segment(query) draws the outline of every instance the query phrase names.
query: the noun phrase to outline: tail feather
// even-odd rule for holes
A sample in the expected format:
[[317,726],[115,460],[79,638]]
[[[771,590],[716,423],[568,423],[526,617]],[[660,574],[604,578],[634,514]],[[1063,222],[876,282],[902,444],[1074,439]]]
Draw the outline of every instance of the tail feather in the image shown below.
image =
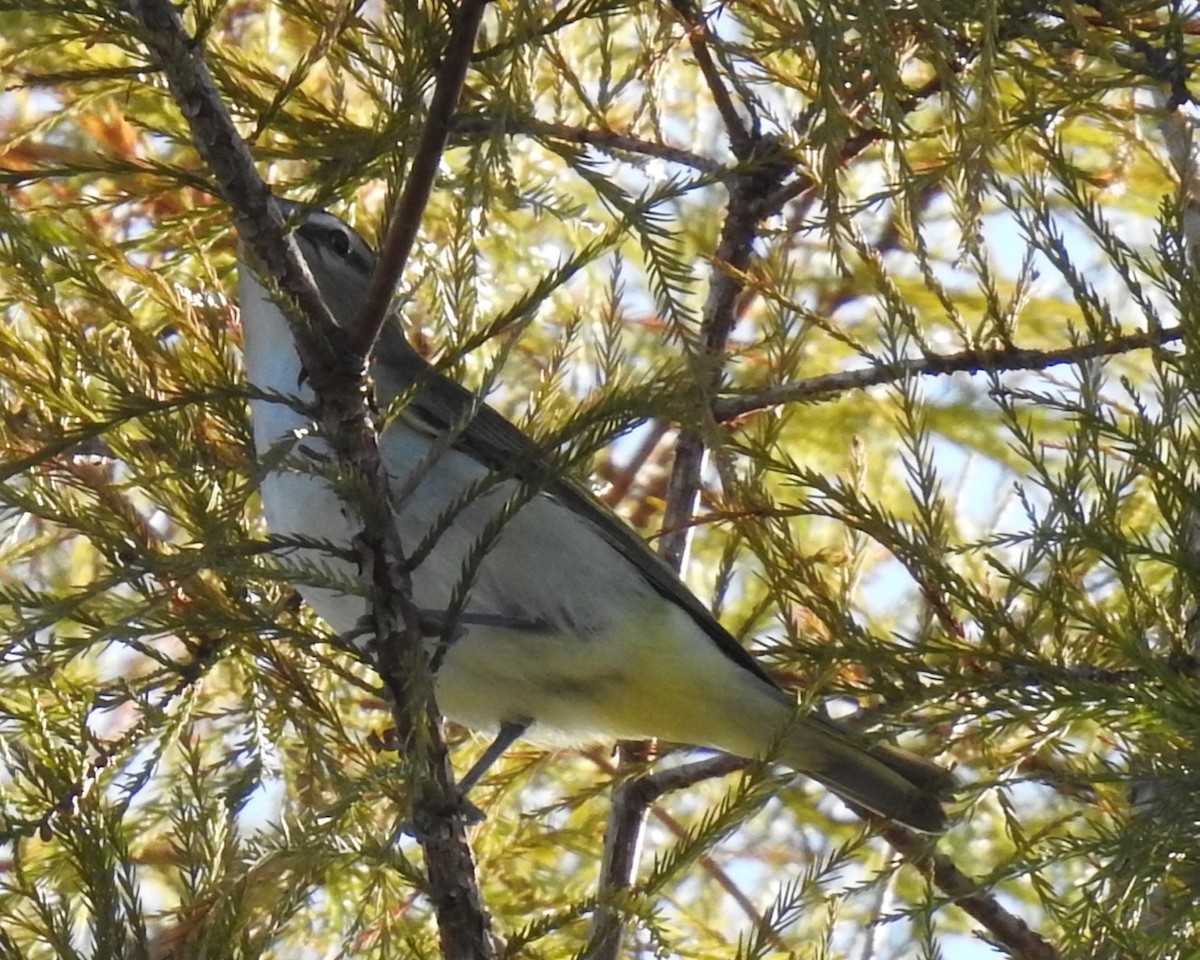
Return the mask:
[[822,783],[858,811],[872,813],[924,833],[940,833],[946,828],[947,820],[938,795],[953,785],[955,779],[947,770],[919,756],[889,745],[866,745],[850,732],[829,721],[811,715],[801,721],[786,735],[777,758],[782,763]]

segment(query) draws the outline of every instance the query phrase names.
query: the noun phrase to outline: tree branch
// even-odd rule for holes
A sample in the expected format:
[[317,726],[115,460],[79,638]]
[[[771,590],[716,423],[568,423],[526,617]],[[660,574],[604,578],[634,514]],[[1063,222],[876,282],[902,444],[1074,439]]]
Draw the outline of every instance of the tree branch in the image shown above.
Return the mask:
[[[545,121],[533,117],[521,118],[506,117],[503,122],[502,131],[522,133],[535,137],[594,147],[609,154],[621,153],[652,157],[719,177],[726,174],[727,168],[720,162],[687,150],[604,129],[591,129],[586,127]],[[459,117],[453,124],[453,133],[465,136],[491,136],[496,132],[497,120],[493,117],[476,115]]]
[[1004,909],[994,897],[981,893],[978,884],[959,870],[947,856],[929,853],[928,841],[899,828],[891,827],[883,831],[884,838],[910,862],[933,880],[937,887],[952,898],[955,904],[990,932],[994,938],[1020,960],[1057,960],[1059,953],[1052,945],[1034,931],[1022,920]]
[[[810,176],[802,176],[795,180],[779,187],[763,200],[764,215],[769,215],[779,211],[788,203],[806,193],[816,185],[816,181]],[[845,164],[885,137],[886,133],[884,127],[865,127],[856,134],[846,139],[841,148],[840,163]],[[911,113],[929,97],[941,91],[943,86],[943,79],[940,74],[933,77],[899,102],[899,111],[903,114]]]
[[1113,338],[1054,350],[1039,350],[1007,346],[989,350],[970,349],[951,354],[933,355],[893,362],[885,362],[866,368],[821,375],[744,394],[724,398],[714,402],[713,413],[718,421],[726,422],[756,411],[785,404],[818,400],[855,390],[893,383],[915,376],[943,376],[958,373],[1010,372],[1044,370],[1055,366],[1080,364],[1092,359],[1161,346],[1183,339],[1182,327],[1174,327],[1124,335]]
[[705,80],[725,127],[732,151],[739,160],[745,159],[754,147],[756,138],[746,128],[725,84],[720,72],[709,51],[706,40],[708,30],[702,16],[695,8],[690,0],[671,0],[671,4],[687,27],[687,37],[698,66]]
[[351,345],[359,357],[368,356],[385,321],[397,284],[406,264],[420,227],[452,125],[455,112],[470,62],[479,25],[489,0],[462,0],[437,74],[434,92],[402,194],[381,250],[367,294],[350,336]]
[[[693,527],[690,522],[699,492],[708,439],[718,427],[711,414],[713,400],[721,382],[728,338],[736,320],[738,299],[745,286],[745,279],[763,210],[761,198],[770,193],[790,168],[790,163],[781,161],[780,144],[772,137],[756,137],[745,148],[740,169],[728,181],[729,199],[725,220],[714,256],[708,293],[702,314],[694,365],[696,371],[698,427],[687,427],[679,433],[672,472],[668,480],[659,554],[678,572],[684,568]],[[600,891],[629,887],[635,878],[648,806],[637,780],[623,782],[614,792],[606,836]],[[591,960],[617,960],[624,931],[615,912],[603,906],[597,912],[593,926]],[[737,132],[729,131],[737,153],[737,136],[750,137],[738,124]],[[631,744],[620,748],[638,754],[645,749]]]
[[[703,759],[653,771],[630,782],[636,793],[636,801],[646,806],[656,819],[679,841],[686,841],[689,831],[657,802],[665,795],[690,788],[700,783],[740,771],[751,765],[751,761],[728,754],[720,753]],[[698,863],[738,905],[749,920],[756,925],[762,925],[762,914],[752,901],[725,869],[709,853],[699,856]],[[609,776],[618,776],[618,767],[597,751],[588,751],[588,757]],[[773,930],[765,930],[774,948],[785,953],[788,944]]]
[[367,397],[362,360],[345,348],[344,339],[316,289],[293,239],[283,237],[280,213],[255,168],[249,150],[236,130],[202,57],[202,46],[188,34],[171,0],[130,0],[130,7],[143,28],[141,37],[167,78],[173,96],[190,127],[197,150],[213,172],[221,195],[230,204],[240,237],[298,311],[290,316],[299,354],[320,399],[322,429],[341,461],[354,470],[365,486],[360,504],[365,526],[358,539],[373,586],[372,607],[380,656],[379,670],[393,698],[393,714],[401,730],[418,724],[421,736],[411,737],[419,773],[412,814],[424,852],[444,956],[458,960],[493,957],[488,924],[477,886],[454,781],[429,682],[421,683],[425,668],[418,614],[413,605],[408,579],[399,562],[401,551]]

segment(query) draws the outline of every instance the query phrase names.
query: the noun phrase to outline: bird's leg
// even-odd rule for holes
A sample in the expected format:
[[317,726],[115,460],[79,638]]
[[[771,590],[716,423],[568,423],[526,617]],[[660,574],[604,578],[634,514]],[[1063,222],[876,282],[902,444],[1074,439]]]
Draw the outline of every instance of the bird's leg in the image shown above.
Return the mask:
[[[467,793],[484,776],[487,771],[526,730],[530,723],[529,719],[503,723],[492,742],[477,761],[457,783],[458,814],[469,824],[483,823],[486,817],[482,810],[467,798]],[[406,820],[399,825],[394,839],[405,833],[420,840],[422,832],[419,826],[412,820]]]
[[436,637],[439,641],[429,660],[430,670],[436,675],[450,648],[467,634],[472,626],[504,628],[521,632],[540,632],[546,629],[546,622],[502,614],[497,614],[475,611],[457,611],[451,614],[441,611],[419,610],[421,622],[425,637]]
[[458,782],[459,797],[465,802],[467,793],[475,786],[488,770],[528,728],[531,721],[527,719],[502,723],[492,742],[476,762]]
[[[460,612],[454,615],[452,621],[441,611],[419,610],[421,636],[428,638],[443,637],[448,623],[453,622],[454,629],[448,644],[443,642],[430,665],[435,673],[446,648],[461,636],[465,628],[473,625],[499,627],[524,631],[542,630],[546,626],[542,622],[499,614],[472,612]],[[467,795],[511,745],[525,733],[531,722],[531,718],[503,722],[492,742],[457,784],[458,799],[467,822],[476,823],[485,819],[483,812],[468,799]],[[342,642],[370,656],[375,639],[373,618],[368,614],[361,617],[354,629],[343,634],[339,638]],[[395,749],[398,745],[395,736],[383,742]],[[411,824],[403,828],[404,832],[411,832]]]
[[[376,641],[374,616],[368,613],[360,617],[352,629],[339,635],[339,642],[365,654],[371,654]],[[418,625],[422,637],[428,639],[441,637],[445,631],[447,619],[443,612],[420,610],[418,614]],[[451,642],[458,639],[461,632],[457,627],[451,638]],[[459,618],[455,618],[456,623],[461,622]]]

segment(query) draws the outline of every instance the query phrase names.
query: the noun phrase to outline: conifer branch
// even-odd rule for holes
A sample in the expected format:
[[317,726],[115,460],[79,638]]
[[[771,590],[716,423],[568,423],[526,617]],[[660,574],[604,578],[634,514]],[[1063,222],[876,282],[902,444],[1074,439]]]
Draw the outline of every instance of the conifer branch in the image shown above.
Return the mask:
[[756,136],[747,129],[735,105],[719,69],[713,58],[708,46],[708,29],[702,14],[696,9],[691,0],[671,0],[673,7],[685,25],[688,40],[699,68],[705,80],[718,112],[721,117],[734,155],[740,160],[745,159],[754,147]]
[[1045,350],[1007,346],[990,349],[969,349],[951,354],[933,355],[895,362],[884,361],[866,368],[825,374],[748,393],[721,398],[714,403],[713,411],[717,421],[726,422],[771,407],[826,399],[852,391],[896,383],[916,376],[947,376],[959,373],[974,374],[1044,370],[1063,365],[1077,365],[1101,357],[1119,355],[1138,350],[1157,348],[1182,339],[1185,331],[1180,327],[1170,327],[1124,335],[1110,339],[1083,343],[1070,347]]
[[[715,253],[693,361],[699,426],[681,429],[676,445],[675,458],[667,486],[662,535],[657,546],[660,554],[677,572],[685,566],[692,528],[690,522],[701,486],[701,476],[709,438],[717,432],[709,410],[722,378],[727,342],[737,318],[737,305],[763,214],[761,200],[788,172],[776,139],[757,135],[748,147],[738,146],[747,135],[740,126],[728,132],[736,153],[744,148],[743,169],[727,183],[729,197],[725,219]],[[606,833],[601,882],[601,893],[629,887],[635,879],[648,804],[635,781],[622,782],[614,792]],[[611,909],[601,906],[595,917],[591,955],[594,960],[615,960],[620,950],[622,923]],[[620,748],[638,758],[644,754],[644,747],[633,745]],[[694,47],[705,50],[702,38],[693,40]]]
[[[481,350],[450,362],[573,453],[613,439],[630,418],[596,415],[634,379],[650,423],[610,446],[605,498],[639,529],[660,524],[669,446],[691,428],[712,454],[736,422],[738,460],[717,458],[722,496],[665,530],[710,527],[692,572],[715,587],[715,609],[789,686],[861,701],[860,730],[908,725],[980,775],[966,817],[935,855],[927,843],[819,817],[743,821],[767,793],[704,813],[666,809],[665,797],[736,760],[611,775],[624,821],[609,833],[626,866],[604,873],[637,879],[578,897],[556,823],[512,814],[545,807],[527,791],[565,786],[555,809],[581,828],[599,811],[569,786],[570,765],[506,763],[485,789],[496,789],[493,819],[472,840],[515,952],[586,952],[581,919],[607,910],[639,932],[639,950],[728,954],[726,915],[688,914],[728,894],[749,920],[735,934],[748,958],[809,944],[844,946],[862,959],[908,937],[903,950],[951,951],[967,909],[976,936],[1019,960],[1077,953],[1159,956],[1195,939],[1195,684],[1199,636],[1194,252],[1200,247],[1191,103],[1199,30],[1194,10],[1111,0],[1083,10],[994,9],[981,18],[969,5],[822,7],[673,0],[665,8],[597,2],[497,6],[406,274],[419,349],[426,331]],[[263,553],[326,550],[392,592],[392,549],[249,533],[252,472],[237,380],[227,208],[244,235],[278,233],[262,190],[200,164],[127,2],[25,6],[2,41],[13,107],[0,123],[0,833],[13,841],[0,888],[2,948],[15,955],[79,952],[79,930],[97,957],[227,952],[433,953],[470,864],[391,840],[395,803],[434,847],[446,814],[421,772],[433,718],[388,699],[347,650],[326,650],[283,584],[361,593],[364,578],[319,562],[263,563]],[[187,37],[169,60],[204,52],[216,87],[180,97],[192,122],[221,140],[208,115],[221,97],[255,138],[258,159],[308,194],[374,202],[400,166],[393,143],[424,112],[456,4],[173,4],[202,40]],[[259,255],[295,309],[311,380],[360,374],[282,241]],[[376,710],[414,730],[410,777],[382,767]],[[738,210],[761,219],[746,270],[716,256]],[[645,806],[679,841],[637,868],[636,832]],[[708,311],[743,319],[736,349],[739,381],[720,378],[726,352]],[[922,378],[958,375],[974,403],[938,404]],[[724,854],[760,870],[723,870],[705,857],[728,829],[740,828]],[[505,377],[479,376],[501,323]],[[175,906],[138,896],[148,884],[179,894]],[[672,479],[671,515],[696,487]],[[825,403],[864,388],[876,403]],[[731,198],[755,178],[758,204]],[[402,688],[403,662],[378,668]]]
[[[508,134],[518,134],[582,146],[590,146],[613,156],[626,155],[649,157],[686,167],[717,178],[725,176],[728,172],[722,163],[695,152],[608,129],[599,129],[578,125],[550,122],[531,117],[504,117],[502,130]],[[463,137],[483,137],[495,135],[497,120],[492,117],[477,115],[459,116],[454,123],[454,133]]]
[[454,120],[454,115],[471,61],[476,35],[489,0],[461,0],[454,17],[453,27],[437,71],[434,91],[401,197],[392,218],[388,233],[380,249],[377,264],[361,309],[350,334],[350,345],[359,356],[368,357],[386,319],[398,281],[404,269],[421,226],[422,219]]
[[911,863],[932,879],[939,889],[949,896],[955,904],[983,927],[1018,960],[1057,960],[1059,954],[1055,947],[1034,931],[1021,919],[1004,908],[995,897],[985,892],[953,863],[948,857],[930,852],[926,841],[902,829],[892,827],[884,831],[884,838]]
[[[429,682],[419,682],[425,668],[419,615],[412,603],[410,582],[400,563],[402,553],[365,388],[363,363],[350,351],[335,349],[342,336],[303,264],[294,241],[282,235],[282,222],[204,62],[201,47],[188,33],[170,0],[131,0],[131,8],[142,24],[142,38],[166,76],[198,150],[214,173],[221,195],[231,204],[241,237],[307,320],[294,326],[299,353],[320,400],[322,422],[331,445],[365,483],[361,507],[367,523],[358,538],[364,565],[373,585],[373,607],[381,674],[393,699],[397,728],[407,730],[415,723],[419,731],[408,739],[418,756],[419,783],[415,784],[413,820],[423,846],[444,956],[456,960],[484,960],[494,955],[488,923],[474,874],[474,864],[466,838],[459,799]],[[473,7],[482,5],[468,0],[464,17],[474,35]],[[435,123],[444,128],[450,117],[438,116]]]

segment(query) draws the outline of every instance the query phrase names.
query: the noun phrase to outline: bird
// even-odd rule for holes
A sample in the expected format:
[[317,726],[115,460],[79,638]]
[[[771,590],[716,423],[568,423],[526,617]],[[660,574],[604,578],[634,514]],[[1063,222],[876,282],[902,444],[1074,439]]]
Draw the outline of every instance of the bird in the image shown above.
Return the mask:
[[[455,608],[455,630],[439,640],[433,691],[440,713],[471,730],[494,733],[495,741],[459,784],[465,792],[517,738],[558,745],[652,738],[751,758],[764,757],[823,784],[861,816],[873,815],[923,833],[942,833],[948,822],[941,800],[954,781],[947,768],[886,742],[873,742],[815,709],[805,713],[633,529],[577,482],[561,473],[519,427],[419,356],[395,322],[387,323],[372,353],[368,366],[380,407],[400,406],[378,435],[400,546],[410,554],[412,601],[432,618]],[[338,633],[351,636],[369,614],[368,590],[349,547],[364,524],[329,470],[337,456],[312,419],[316,396],[301,361],[286,314],[240,247],[238,292],[254,446],[262,467],[260,492],[267,529],[299,562],[324,571],[320,584],[297,583],[302,598]],[[331,212],[276,198],[309,271],[334,320],[344,329],[354,323],[375,269],[376,253],[358,232]],[[455,595],[466,585],[465,602],[455,606]]]

